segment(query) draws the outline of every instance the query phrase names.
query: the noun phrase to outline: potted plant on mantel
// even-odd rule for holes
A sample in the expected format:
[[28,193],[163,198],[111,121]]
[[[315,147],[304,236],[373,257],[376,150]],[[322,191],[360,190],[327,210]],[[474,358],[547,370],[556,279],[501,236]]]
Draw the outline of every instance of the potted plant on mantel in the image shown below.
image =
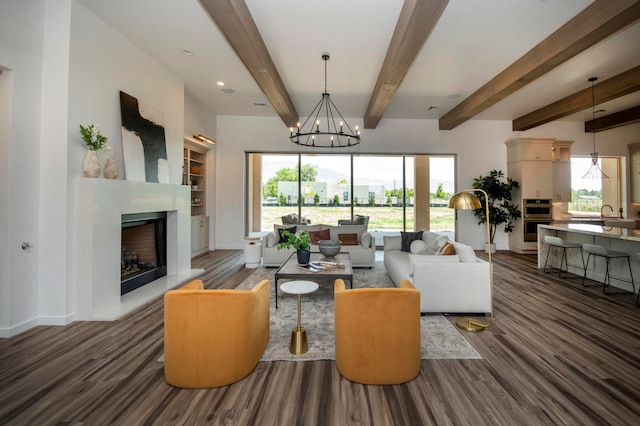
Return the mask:
[[282,230],[282,237],[286,239],[277,246],[278,250],[291,248],[293,246],[296,250],[298,263],[303,264],[308,264],[310,260],[310,237],[307,230],[302,231],[297,235],[285,229],[286,230]]
[[[522,215],[518,205],[512,203],[512,190],[520,187],[519,183],[510,178],[504,176],[503,171],[492,170],[488,176],[481,176],[474,179],[473,187],[477,189],[482,189],[487,193],[489,206],[490,224],[490,239],[486,251],[490,249],[492,253],[495,253],[495,245],[494,240],[497,228],[504,225],[504,232],[508,233],[513,231],[513,221],[519,219]],[[477,195],[481,203],[482,207],[473,211],[475,215],[479,220],[479,224],[486,223],[486,216],[485,199],[484,194],[478,192]]]

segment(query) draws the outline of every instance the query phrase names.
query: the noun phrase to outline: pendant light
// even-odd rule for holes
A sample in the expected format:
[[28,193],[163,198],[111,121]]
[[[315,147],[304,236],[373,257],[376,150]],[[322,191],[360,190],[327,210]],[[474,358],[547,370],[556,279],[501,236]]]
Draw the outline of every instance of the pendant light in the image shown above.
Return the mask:
[[588,170],[582,178],[583,179],[608,179],[609,177],[603,172],[598,163],[598,152],[596,152],[596,144],[595,139],[596,139],[595,116],[595,95],[594,84],[598,77],[592,77],[587,80],[591,82],[592,100],[592,116],[594,125],[593,130],[593,152],[589,155],[591,155],[591,164]]
[[[289,138],[293,143],[304,146],[327,148],[337,148],[350,147],[359,144],[361,140],[360,132],[357,125],[353,131],[330,98],[327,88],[327,62],[330,58],[329,54],[324,53],[321,57],[325,64],[325,89],[320,100],[303,124],[297,123],[297,129],[290,128],[290,134]],[[339,126],[335,120],[339,117],[340,119]]]

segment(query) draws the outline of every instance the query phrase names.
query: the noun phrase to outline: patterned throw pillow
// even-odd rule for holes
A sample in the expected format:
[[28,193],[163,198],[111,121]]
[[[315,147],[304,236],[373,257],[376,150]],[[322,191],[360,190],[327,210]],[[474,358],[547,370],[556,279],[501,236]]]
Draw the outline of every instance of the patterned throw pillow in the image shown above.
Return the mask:
[[283,231],[286,230],[294,234],[296,233],[296,226],[292,226],[294,227],[280,228],[278,228],[279,237],[279,241],[278,243],[286,242],[287,240],[287,238],[283,236]]
[[329,240],[330,238],[330,231],[331,230],[328,229],[321,231],[310,231],[309,234],[311,240],[311,244],[313,245],[317,245],[319,241],[324,240]]
[[410,252],[410,247],[412,242],[418,239],[422,239],[423,232],[422,231],[414,232],[405,232],[401,231],[401,251],[408,252]]
[[455,253],[455,249],[454,245],[448,242],[443,245],[438,253],[440,255],[447,256],[456,254]]

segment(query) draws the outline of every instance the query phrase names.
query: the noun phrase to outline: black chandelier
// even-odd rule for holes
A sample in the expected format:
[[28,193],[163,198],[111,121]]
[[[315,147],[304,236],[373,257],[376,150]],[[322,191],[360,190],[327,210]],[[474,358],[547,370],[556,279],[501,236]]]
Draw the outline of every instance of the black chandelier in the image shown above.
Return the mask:
[[[337,148],[354,146],[360,144],[360,132],[355,125],[355,131],[353,131],[330,98],[330,95],[327,90],[327,62],[330,58],[329,54],[324,53],[321,58],[325,61],[325,89],[321,99],[301,126],[298,122],[297,129],[294,133],[294,128],[290,128],[290,140],[294,143],[303,146],[329,148]],[[336,120],[339,116],[340,121],[336,126]]]

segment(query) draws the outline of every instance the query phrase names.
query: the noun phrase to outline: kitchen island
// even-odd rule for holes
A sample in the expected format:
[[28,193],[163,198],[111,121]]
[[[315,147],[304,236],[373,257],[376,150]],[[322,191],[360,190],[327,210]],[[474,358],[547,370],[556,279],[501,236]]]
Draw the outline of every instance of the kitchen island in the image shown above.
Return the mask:
[[[544,241],[544,236],[550,235],[559,237],[568,242],[583,244],[595,244],[610,249],[628,253],[630,257],[632,270],[637,289],[640,282],[640,264],[638,257],[640,250],[640,230],[607,226],[584,224],[553,224],[549,225],[538,225],[538,268],[543,269],[549,246]],[[618,277],[629,281],[629,268],[626,259],[613,259],[610,264],[611,285],[624,290],[631,291],[631,284],[617,279]],[[587,278],[593,281],[604,282],[606,270],[606,260],[599,257],[591,258],[587,270]],[[567,257],[568,271],[579,276],[585,275],[579,250],[567,250]],[[559,268],[563,250],[554,249],[549,256],[548,267]],[[588,257],[584,254],[585,263]]]

